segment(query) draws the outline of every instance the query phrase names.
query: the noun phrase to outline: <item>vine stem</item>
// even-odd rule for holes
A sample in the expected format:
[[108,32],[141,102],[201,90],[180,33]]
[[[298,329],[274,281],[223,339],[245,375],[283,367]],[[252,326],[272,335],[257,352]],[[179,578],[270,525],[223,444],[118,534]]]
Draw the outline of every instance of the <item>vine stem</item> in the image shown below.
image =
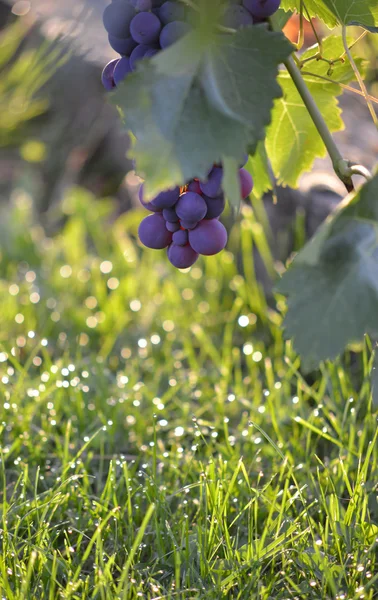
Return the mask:
[[291,55],[284,63],[284,64],[292,79],[322,139],[326,147],[332,161],[334,169],[337,175],[345,185],[348,191],[352,191],[354,188],[351,176],[352,174],[348,161],[343,158],[322,115],[311,94],[303,78],[301,72]]
[[345,53],[349,60],[361,90],[364,96],[375,126],[378,127],[378,119],[376,113],[372,104],[370,101],[369,95],[364,82],[348,46],[346,26],[344,24],[342,30],[342,36]]

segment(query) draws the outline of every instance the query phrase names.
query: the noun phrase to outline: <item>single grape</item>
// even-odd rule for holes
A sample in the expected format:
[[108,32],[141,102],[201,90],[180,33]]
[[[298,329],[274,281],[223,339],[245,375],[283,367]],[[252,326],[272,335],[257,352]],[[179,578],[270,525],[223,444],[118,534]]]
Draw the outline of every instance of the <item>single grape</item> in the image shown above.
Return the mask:
[[178,187],[162,192],[151,201],[156,208],[161,209],[170,208],[174,206],[178,200],[180,193],[180,189],[181,188]]
[[183,246],[177,245],[172,243],[169,247],[167,252],[168,258],[174,267],[181,269],[188,268],[194,264],[198,258],[199,255],[193,250],[189,244]]
[[132,70],[130,66],[130,59],[127,57],[122,57],[118,62],[115,68],[114,73],[114,81],[116,85],[116,86],[120,84]]
[[101,79],[105,89],[109,91],[113,90],[116,86],[114,79],[114,72],[117,65],[120,59],[114,59],[107,64],[103,70]]
[[159,35],[162,27],[159,18],[151,12],[139,12],[132,20],[130,24],[130,31],[131,35],[136,42],[140,44],[150,44],[155,42],[159,39]]
[[154,48],[151,46],[150,46],[142,44],[136,46],[132,52],[130,56],[130,66],[132,70],[135,70],[137,62],[145,57],[148,52]]
[[154,206],[151,201],[147,203],[144,199],[144,185],[143,183],[140,187],[139,192],[139,199],[143,207],[152,212],[160,212],[163,210],[159,208]]
[[198,222],[204,218],[206,214],[207,210],[207,205],[202,196],[193,192],[186,192],[180,196],[176,206],[176,210],[177,214],[181,220],[193,222]]
[[189,243],[188,242],[188,231],[180,229],[179,230],[173,233],[172,239],[174,244],[180,246],[184,246]]
[[172,241],[172,233],[166,229],[166,223],[163,217],[159,212],[146,217],[140,224],[138,231],[139,238],[143,245],[152,249],[162,249],[168,247]]
[[118,38],[126,38],[130,35],[129,30],[132,19],[136,16],[136,12],[134,8],[124,0],[113,0],[105,9],[103,15],[103,20],[104,26],[108,33]]
[[208,178],[206,182],[201,182],[200,184],[201,190],[204,195],[214,198],[219,196],[222,190],[223,169],[220,167],[214,167],[211,171]]
[[207,210],[206,219],[214,219],[219,217],[223,212],[225,208],[225,198],[223,194],[222,194],[216,198],[211,198],[207,196],[203,196],[207,206]]
[[188,23],[181,21],[173,21],[164,26],[161,32],[160,37],[160,44],[163,50],[176,42],[186,34],[190,31],[190,27]]
[[240,169],[239,171],[239,175],[241,188],[241,194],[243,199],[247,198],[251,193],[254,185],[252,176],[251,175],[248,171],[244,169]]
[[172,233],[177,232],[179,229],[180,231],[180,225],[177,221],[176,223],[169,222],[167,220],[166,225],[167,230],[171,232]]
[[150,11],[152,8],[153,4],[152,0],[131,0],[131,3],[137,11]]
[[247,154],[246,153],[243,157],[242,163],[241,163],[239,168],[243,168],[247,163],[249,159],[249,155]]
[[151,48],[145,53],[144,58],[150,58],[156,55],[159,51],[159,49]]
[[200,183],[198,180],[194,180],[190,182],[188,186],[188,190],[189,192],[193,192],[201,195],[202,191],[201,190]]
[[224,15],[223,22],[224,26],[235,29],[239,29],[246,26],[253,25],[253,19],[251,13],[247,9],[242,6],[236,5],[232,5],[227,7]]
[[163,210],[163,215],[166,221],[173,223],[175,223],[179,221],[175,208],[167,208]]
[[108,39],[109,39],[109,43],[113,50],[124,56],[129,56],[137,44],[131,37],[124,38],[118,38],[113,36],[109,34]]
[[194,251],[207,256],[216,254],[222,251],[225,247],[227,243],[227,232],[223,224],[216,219],[204,220],[200,222],[194,230],[189,231],[189,242]]
[[188,221],[182,220],[180,221],[181,227],[182,227],[186,230],[191,230],[195,228],[198,224],[198,222],[196,221]]
[[174,21],[184,21],[185,17],[185,9],[184,5],[169,0],[164,2],[158,11],[158,15],[163,25],[167,24]]
[[243,6],[255,17],[262,19],[272,16],[278,9],[280,5],[280,0],[243,0]]

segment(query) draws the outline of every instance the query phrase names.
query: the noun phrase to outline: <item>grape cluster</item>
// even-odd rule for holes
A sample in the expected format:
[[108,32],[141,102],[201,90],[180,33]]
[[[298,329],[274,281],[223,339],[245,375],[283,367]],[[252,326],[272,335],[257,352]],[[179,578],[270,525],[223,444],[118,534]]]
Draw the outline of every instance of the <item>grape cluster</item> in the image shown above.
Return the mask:
[[[168,258],[174,266],[181,269],[190,267],[195,263],[200,254],[207,256],[214,255],[222,251],[227,244],[227,231],[219,219],[225,208],[225,199],[222,189],[223,168],[216,164],[210,172],[206,181],[193,180],[183,188],[175,188],[161,193],[148,204],[144,198],[144,185],[141,186],[139,196],[142,205],[153,213],[142,221],[139,228],[139,238],[146,247],[154,249],[168,248]],[[239,171],[241,195],[244,199],[250,194],[253,188],[253,181],[250,173],[242,167]]]
[[[223,250],[227,242],[227,232],[219,219],[225,207],[225,200],[222,188],[223,170],[221,165],[215,165],[210,172],[206,181],[193,180],[183,187],[171,189],[161,193],[149,203],[145,202],[143,184],[140,190],[140,200],[143,206],[153,213],[142,221],[139,228],[139,238],[146,247],[154,249],[168,248],[168,258],[176,268],[187,268],[194,264],[200,254],[208,256],[216,254]],[[186,5],[185,0],[113,0],[104,11],[103,20],[111,46],[121,57],[110,61],[103,70],[102,81],[106,90],[110,91],[117,87],[129,74],[135,70],[138,62],[145,58],[150,58],[176,42],[192,28],[189,23],[193,18],[190,6]],[[223,15],[223,26],[233,29],[238,29],[263,21],[279,8],[280,0],[231,0]],[[243,167],[247,161],[247,157],[239,171],[241,195],[244,200],[253,190],[253,181],[251,175]]]
[[[110,61],[103,70],[102,81],[106,90],[110,91],[122,82],[128,74],[134,71],[138,62],[144,58],[151,58],[157,53],[173,44],[190,30],[189,20],[191,8],[185,5],[184,0],[113,0],[104,11],[103,20],[111,46],[121,57]],[[230,0],[230,5],[226,8],[223,19],[223,25],[230,28],[237,29],[260,22],[273,14],[279,7],[281,0]]]

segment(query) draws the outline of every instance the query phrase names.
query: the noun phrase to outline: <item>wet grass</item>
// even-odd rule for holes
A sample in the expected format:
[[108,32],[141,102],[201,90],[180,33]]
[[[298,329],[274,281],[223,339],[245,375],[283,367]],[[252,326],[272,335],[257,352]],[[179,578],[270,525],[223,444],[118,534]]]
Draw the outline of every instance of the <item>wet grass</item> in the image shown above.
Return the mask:
[[64,203],[64,229],[50,237],[31,223],[29,198],[15,194],[12,212],[0,214],[1,255],[0,265],[1,525],[0,589],[5,600],[110,599],[300,599],[336,598],[340,600],[376,597],[378,528],[377,411],[370,389],[371,354],[368,341],[362,350],[305,377],[300,371],[300,362],[281,332],[283,300],[268,305],[254,274],[252,245],[264,246],[260,229],[247,209],[239,232],[233,231],[228,253],[200,262],[186,274],[172,269],[162,253],[142,252],[133,239],[140,214],[128,214],[107,228],[110,207],[77,190]]

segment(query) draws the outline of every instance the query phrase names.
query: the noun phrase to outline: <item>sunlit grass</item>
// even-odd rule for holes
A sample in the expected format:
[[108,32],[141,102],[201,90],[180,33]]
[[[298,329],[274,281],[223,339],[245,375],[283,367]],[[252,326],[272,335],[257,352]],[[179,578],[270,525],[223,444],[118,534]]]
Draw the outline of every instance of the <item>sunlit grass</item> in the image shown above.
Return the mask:
[[142,251],[134,239],[140,215],[132,212],[110,225],[111,206],[76,190],[64,202],[64,228],[50,237],[39,227],[32,225],[30,199],[15,193],[12,211],[1,213],[0,302],[1,478],[2,521],[1,526],[0,590],[5,599],[198,599],[301,598],[373,599],[377,585],[377,407],[373,405],[370,385],[371,355],[368,344],[360,355],[350,355],[306,378],[300,371],[300,362],[281,332],[283,302],[268,304],[254,274],[253,249],[256,240],[264,248],[260,230],[248,209],[239,234],[232,235],[228,253],[201,261],[185,274],[172,269],[162,252]]

